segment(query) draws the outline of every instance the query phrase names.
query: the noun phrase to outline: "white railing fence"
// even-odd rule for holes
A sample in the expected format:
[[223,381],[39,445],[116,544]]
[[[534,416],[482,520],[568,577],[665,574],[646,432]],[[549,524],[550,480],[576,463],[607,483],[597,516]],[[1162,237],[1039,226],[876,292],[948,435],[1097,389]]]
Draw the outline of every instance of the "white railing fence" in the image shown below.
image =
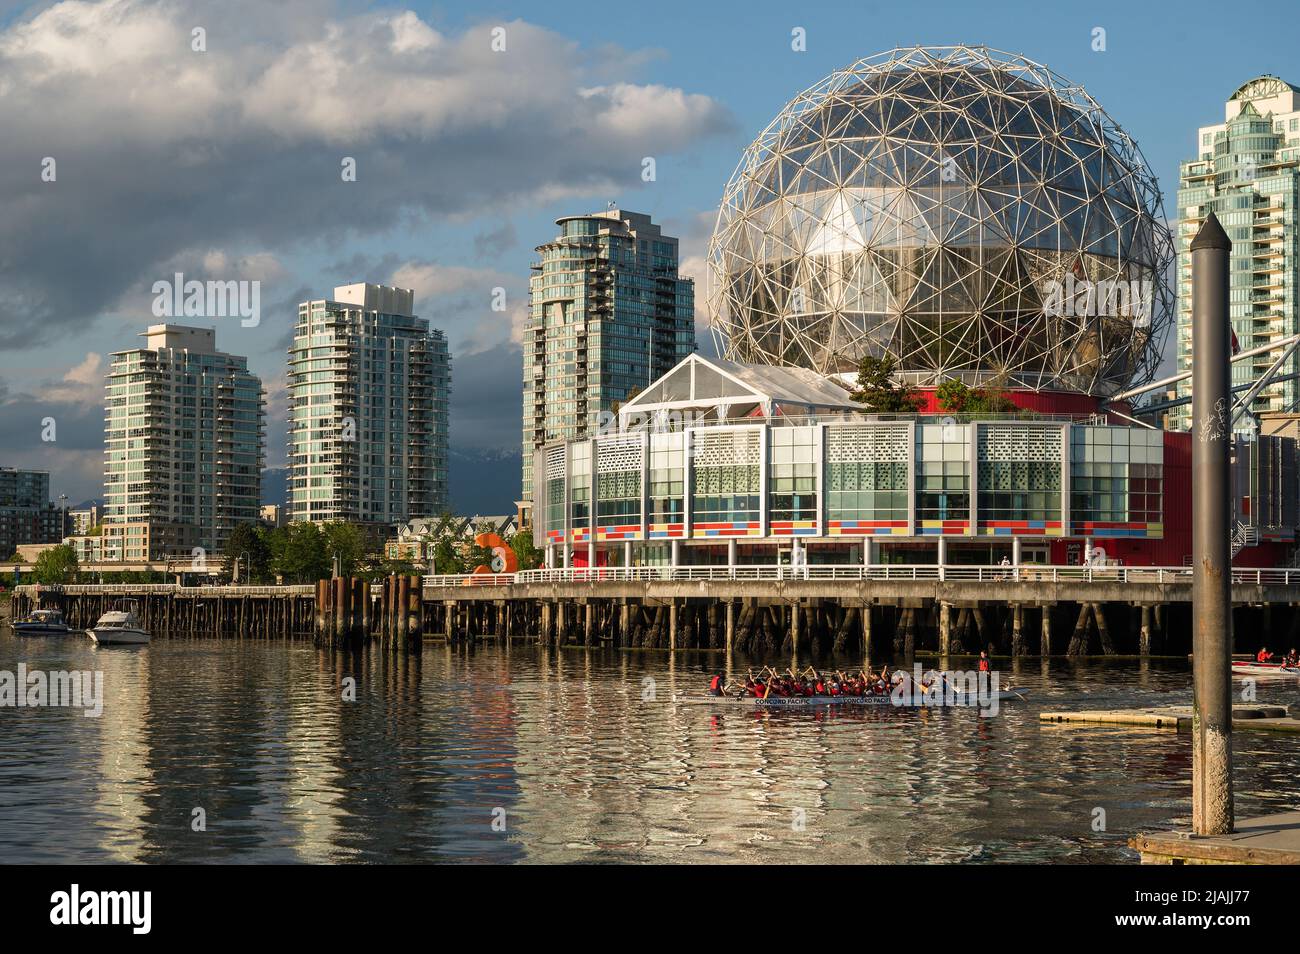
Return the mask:
[[[558,583],[714,581],[939,581],[1005,583],[1021,582],[1172,583],[1191,583],[1191,567],[1106,567],[946,565],[918,565],[695,566],[585,567],[530,570],[492,576],[425,576],[425,586],[447,586],[480,583],[492,585]],[[1239,584],[1300,585],[1300,568],[1233,568],[1232,581]]]
[[[1191,567],[1106,567],[947,565],[875,565],[735,566],[693,566],[585,567],[528,570],[512,574],[444,574],[423,576],[423,586],[431,588],[557,583],[734,581],[924,581],[1005,583],[1066,582],[1143,584],[1160,583],[1191,583]],[[181,586],[174,584],[72,584],[52,587],[23,583],[15,591],[31,596],[38,592],[60,591],[69,594],[224,596],[313,596],[315,584],[275,586]],[[1232,583],[1248,585],[1300,585],[1300,567],[1232,568]],[[382,584],[373,584],[372,593],[379,594]]]

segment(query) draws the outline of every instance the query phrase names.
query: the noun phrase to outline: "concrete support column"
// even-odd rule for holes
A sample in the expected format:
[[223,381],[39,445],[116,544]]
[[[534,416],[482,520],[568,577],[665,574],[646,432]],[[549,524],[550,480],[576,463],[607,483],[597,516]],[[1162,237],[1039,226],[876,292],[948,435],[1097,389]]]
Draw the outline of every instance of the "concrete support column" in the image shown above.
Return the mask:
[[1141,617],[1139,641],[1139,654],[1143,656],[1151,655],[1151,608],[1150,604],[1142,604],[1140,608]]
[[1045,657],[1051,655],[1051,611],[1052,607],[1044,604],[1041,608],[1041,621],[1040,654]]
[[1016,567],[1020,566],[1022,559],[1022,543],[1019,535],[1012,538],[1012,564]]
[[631,608],[629,603],[624,601],[620,608],[620,620],[619,624],[620,632],[620,644],[625,646],[630,643],[630,628]]
[[623,565],[626,567],[631,567],[633,559],[633,547],[632,542],[630,540],[624,541],[623,552]]
[[557,646],[562,645],[565,633],[565,624],[566,620],[565,605],[564,601],[557,601],[555,605],[555,636],[554,641]]
[[1018,603],[1013,605],[1012,626],[1012,654],[1014,658],[1025,654],[1023,634],[1023,605]]
[[793,651],[797,656],[800,646],[800,630],[801,618],[800,605],[797,601],[791,604],[791,639]]
[[594,617],[594,605],[589,601],[585,604],[584,631],[584,645],[589,648],[592,644]]
[[670,563],[672,567],[676,567],[680,565],[680,557],[681,541],[674,539],[671,543],[671,552]]
[[729,655],[732,651],[733,647],[735,623],[735,602],[730,600],[725,603],[725,625],[724,646],[725,650]]
[[597,564],[597,546],[593,539],[587,546],[587,564],[589,568],[594,568]]
[[733,538],[728,540],[728,567],[734,567],[737,565],[738,549],[737,541]]
[[678,611],[678,605],[675,599],[669,603],[669,649],[674,651],[677,647],[677,633]]
[[941,657],[945,657],[949,654],[951,631],[951,609],[949,603],[941,601],[939,605],[939,652]]
[[1233,245],[1213,213],[1209,214],[1190,245],[1192,260],[1192,343],[1195,356],[1192,381],[1192,413],[1193,663],[1194,667],[1192,831],[1197,835],[1215,835],[1233,832],[1231,647],[1233,631],[1230,552],[1232,412],[1230,356],[1229,261]]
[[863,633],[863,649],[864,665],[869,665],[872,651],[872,628],[873,604],[867,603],[861,607],[861,614]]
[[939,567],[939,577],[941,580],[945,578],[944,569],[947,563],[947,538],[942,534],[938,536],[938,547],[937,560]]
[[862,548],[863,552],[863,565],[866,567],[872,566],[875,562],[875,542],[873,536],[867,536],[863,538]]

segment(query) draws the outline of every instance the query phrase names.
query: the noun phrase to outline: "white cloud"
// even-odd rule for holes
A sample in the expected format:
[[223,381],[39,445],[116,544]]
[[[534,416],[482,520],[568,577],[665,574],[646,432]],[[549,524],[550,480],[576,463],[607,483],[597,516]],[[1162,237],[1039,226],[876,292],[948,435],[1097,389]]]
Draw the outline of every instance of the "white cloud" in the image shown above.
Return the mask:
[[[392,275],[391,284],[415,290],[416,312],[447,333],[451,352],[460,355],[476,354],[510,341],[518,343],[522,338],[522,326],[527,314],[528,302],[527,281],[518,275],[491,269],[423,262],[408,262],[397,268]],[[493,308],[498,289],[502,289],[505,311],[498,311]]]
[[[181,261],[209,268],[274,266],[302,249],[352,244],[406,226],[496,214],[560,197],[641,190],[641,158],[677,153],[732,125],[727,111],[709,97],[617,76],[619,57],[608,46],[588,51],[566,37],[522,21],[506,22],[507,52],[493,53],[489,22],[441,33],[409,11],[338,15],[333,4],[298,0],[269,4],[256,0],[106,0],[97,4],[68,0],[0,29],[0,201],[7,211],[0,224],[0,343],[20,348],[56,338],[62,327],[79,327]],[[57,181],[41,182],[41,156],[57,160]],[[345,156],[356,158],[357,182],[343,182],[340,163]],[[206,28],[207,52],[192,52],[190,30]],[[635,71],[644,58],[632,53],[625,69]]]
[[103,366],[103,358],[99,353],[88,352],[82,361],[68,370],[58,382],[51,383],[39,389],[35,396],[42,400],[58,403],[102,405],[104,397],[105,373]]

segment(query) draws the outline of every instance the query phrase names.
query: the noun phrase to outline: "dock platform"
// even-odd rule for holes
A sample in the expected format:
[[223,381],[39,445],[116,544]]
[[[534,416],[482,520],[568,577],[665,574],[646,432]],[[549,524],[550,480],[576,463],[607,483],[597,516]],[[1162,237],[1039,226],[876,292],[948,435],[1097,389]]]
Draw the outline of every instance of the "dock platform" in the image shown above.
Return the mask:
[[[1042,712],[1039,720],[1046,723],[1060,723],[1129,726],[1136,726],[1171,731],[1190,732],[1192,728],[1192,708],[1188,706],[1167,706],[1146,708]],[[1300,720],[1289,715],[1287,706],[1272,704],[1242,703],[1233,705],[1233,729],[1287,732],[1300,732]]]
[[1184,831],[1139,834],[1129,840],[1128,846],[1140,852],[1142,864],[1266,864],[1289,865],[1300,864],[1300,812],[1285,812],[1238,821],[1234,833],[1217,836],[1194,836]]

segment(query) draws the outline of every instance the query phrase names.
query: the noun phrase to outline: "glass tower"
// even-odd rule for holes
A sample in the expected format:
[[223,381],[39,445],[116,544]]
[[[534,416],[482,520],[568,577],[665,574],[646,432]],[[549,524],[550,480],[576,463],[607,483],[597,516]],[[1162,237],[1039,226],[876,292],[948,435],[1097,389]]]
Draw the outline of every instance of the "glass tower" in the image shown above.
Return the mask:
[[293,343],[289,351],[288,507],[291,521],[343,521],[374,524],[394,524],[437,515],[448,508],[448,403],[450,391],[450,359],[445,335],[414,315],[412,290],[360,283],[335,288],[334,299],[301,302]]
[[594,433],[600,416],[668,371],[695,349],[693,281],[679,275],[678,239],[663,235],[648,215],[611,208],[608,212],[559,219],[560,235],[536,249],[541,259],[533,265],[530,281],[530,312],[524,334],[523,381],[523,499],[531,500],[533,450],[556,440],[576,440]]
[[[1192,369],[1191,291],[1192,287],[1190,243],[1208,213],[1214,211],[1232,242],[1230,285],[1230,316],[1236,349],[1247,350],[1270,344],[1300,332],[1300,310],[1296,299],[1300,267],[1300,229],[1296,228],[1300,198],[1300,89],[1272,76],[1261,76],[1240,87],[1226,103],[1225,122],[1198,130],[1198,158],[1181,163],[1178,197],[1178,264],[1177,362],[1180,372]],[[1292,354],[1250,406],[1253,412],[1294,410],[1300,393],[1295,377],[1300,371],[1300,355]],[[1260,377],[1282,354],[1278,349],[1234,362],[1231,382],[1239,393]],[[1188,429],[1191,407],[1181,405],[1171,415],[1172,428]],[[1190,396],[1190,380],[1178,383],[1178,397]]]
[[104,559],[127,562],[154,562],[172,557],[193,561],[198,547],[209,557],[221,553],[232,530],[239,524],[256,522],[259,516],[265,409],[261,380],[247,369],[247,358],[216,351],[215,330],[164,324],[148,327],[145,347],[114,353],[107,381],[105,455]]

